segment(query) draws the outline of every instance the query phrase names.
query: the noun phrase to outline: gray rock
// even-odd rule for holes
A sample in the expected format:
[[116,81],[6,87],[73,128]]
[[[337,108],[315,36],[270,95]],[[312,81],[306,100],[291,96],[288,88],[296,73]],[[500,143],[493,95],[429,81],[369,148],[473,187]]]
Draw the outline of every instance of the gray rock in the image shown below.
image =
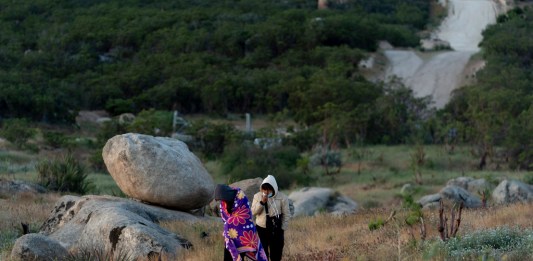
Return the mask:
[[1,178],[0,179],[0,195],[12,196],[13,195],[21,193],[45,193],[47,190],[43,187],[39,185],[23,181],[13,180],[9,180]]
[[289,195],[289,199],[293,200],[295,209],[294,217],[299,216],[312,216],[321,211],[325,211],[325,209],[330,197],[334,192],[332,189],[326,188],[311,188],[307,187],[297,191],[293,192]]
[[11,260],[16,261],[21,260],[46,261],[61,260],[69,255],[68,251],[57,241],[50,238],[41,234],[33,233],[31,234],[27,234],[17,239],[13,247],[11,254]]
[[108,140],[103,150],[102,156],[109,172],[121,190],[130,197],[155,204],[182,210],[191,210],[200,208],[208,204],[213,199],[214,187],[213,180],[198,158],[190,152],[186,144],[175,139],[138,134],[128,133],[129,134],[118,135]]
[[355,211],[358,207],[357,203],[348,197],[347,197],[343,195],[338,195],[334,200],[330,200],[329,203],[330,205],[327,206],[328,212],[329,212],[334,215],[339,216],[351,214],[355,213]]
[[516,180],[504,180],[495,188],[492,194],[492,198],[496,204],[507,204],[519,202],[533,202],[533,186]]
[[471,193],[476,194],[481,193],[486,190],[491,190],[492,188],[491,184],[484,179],[474,179],[470,177],[457,177],[459,178],[452,179],[447,182],[448,187],[449,186],[457,186],[462,188],[470,192]]
[[135,119],[136,118],[134,114],[130,113],[123,113],[118,116],[118,120],[119,124],[123,125],[127,124],[131,124]]
[[98,250],[119,255],[125,253],[133,259],[144,258],[154,254],[164,254],[171,257],[177,255],[181,249],[191,246],[188,240],[163,229],[157,223],[164,221],[187,221],[193,223],[205,219],[186,213],[143,204],[132,200],[108,196],[86,196],[82,197],[70,196],[64,196],[56,204],[50,216],[40,229],[40,233],[58,242],[69,251],[73,253],[82,252],[92,252]]
[[482,202],[478,197],[473,195],[464,189],[460,187],[456,186],[447,186],[438,193],[442,196],[442,198],[458,204],[463,203],[465,208],[477,208],[482,206]]
[[434,206],[435,202],[437,205],[442,198],[442,197],[438,192],[437,194],[433,194],[424,196],[417,201],[422,207],[426,207],[433,204]]
[[230,184],[231,187],[239,187],[244,192],[247,197],[249,201],[253,200],[254,195],[258,192],[260,191],[260,187],[263,180],[262,178],[258,177],[253,179],[248,179],[240,181]]
[[330,214],[339,215],[350,214],[355,212],[357,208],[357,203],[350,199],[329,188],[307,187],[298,191],[292,192],[289,196],[289,200],[292,200],[294,205],[294,212],[293,217],[300,216],[312,216],[318,213],[323,212],[332,213]]
[[439,201],[441,200],[448,201],[452,203],[460,204],[462,202],[466,208],[477,208],[482,206],[482,202],[478,197],[471,194],[467,191],[460,187],[456,186],[445,186],[440,192],[436,194],[427,195],[421,198],[417,202],[425,209],[429,208],[431,209],[439,206]]

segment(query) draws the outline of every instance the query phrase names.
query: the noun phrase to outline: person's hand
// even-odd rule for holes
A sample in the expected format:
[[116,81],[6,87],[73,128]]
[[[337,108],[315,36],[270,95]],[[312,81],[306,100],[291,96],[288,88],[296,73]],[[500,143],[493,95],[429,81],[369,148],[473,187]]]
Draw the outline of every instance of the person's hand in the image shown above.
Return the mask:
[[262,203],[266,203],[268,198],[266,193],[262,193],[262,197],[261,201]]

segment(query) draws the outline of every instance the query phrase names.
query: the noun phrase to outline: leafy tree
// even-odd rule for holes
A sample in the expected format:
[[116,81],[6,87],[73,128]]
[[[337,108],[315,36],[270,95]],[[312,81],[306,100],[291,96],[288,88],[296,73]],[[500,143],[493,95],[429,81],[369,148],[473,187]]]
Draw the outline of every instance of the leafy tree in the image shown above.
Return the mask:
[[135,118],[133,122],[125,127],[129,132],[133,132],[138,133],[156,136],[168,136],[172,131],[172,126],[173,116],[171,112],[167,111],[159,111],[152,109],[149,110],[141,111]]
[[402,85],[401,83],[392,81],[389,85],[384,86],[384,95],[379,97],[376,101],[372,116],[370,117],[369,128],[373,130],[369,135],[369,138],[372,142],[392,144],[396,144],[410,142],[410,138],[419,136],[419,132],[423,130],[424,120],[428,118],[432,115],[432,111],[429,106],[431,101],[429,97],[418,98],[414,97],[412,90]]
[[195,140],[191,147],[200,152],[208,158],[214,158],[220,156],[224,151],[226,146],[228,146],[233,140],[236,135],[238,135],[235,129],[232,125],[223,123],[214,123],[203,120],[192,122],[191,126],[186,131],[186,133],[193,136]]
[[30,123],[27,119],[21,118],[16,118],[14,119],[7,119],[2,122],[2,128],[0,134],[7,140],[12,143],[18,148],[24,148],[30,138],[31,138],[36,134],[35,130],[31,127]]
[[298,174],[296,171],[298,161],[300,157],[298,150],[294,147],[288,147],[284,146],[267,149],[262,149],[253,145],[231,145],[224,153],[222,160],[223,168],[222,172],[232,180],[239,180],[264,176],[270,174],[275,175],[279,186],[287,188],[297,184],[306,184],[310,181],[310,177],[304,174]]

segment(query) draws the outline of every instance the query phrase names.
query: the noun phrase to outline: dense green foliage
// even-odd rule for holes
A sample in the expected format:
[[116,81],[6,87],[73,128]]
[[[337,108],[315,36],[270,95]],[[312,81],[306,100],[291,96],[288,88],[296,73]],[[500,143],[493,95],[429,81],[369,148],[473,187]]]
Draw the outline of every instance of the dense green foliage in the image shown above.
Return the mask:
[[362,104],[371,104],[383,92],[358,75],[357,65],[367,51],[375,50],[378,40],[387,40],[398,46],[414,46],[418,44],[417,30],[423,28],[427,20],[429,9],[427,1],[413,0],[362,1],[357,0],[332,3],[329,10],[317,10],[315,0],[264,1],[209,0],[151,1],[137,0],[75,1],[24,0],[0,4],[0,95],[0,117],[23,117],[50,122],[71,122],[77,109],[105,109],[114,114],[152,109],[169,110],[176,108],[185,113],[196,112],[222,114],[229,112],[275,112],[288,108],[298,121],[308,123],[320,121],[321,117],[313,114],[314,109],[330,102],[351,110]]
[[27,145],[27,141],[35,135],[35,130],[31,127],[30,122],[26,119],[9,119],[4,121],[0,130],[0,135],[12,143],[18,148],[23,148]]
[[443,122],[452,125],[458,126],[459,136],[468,141],[477,145],[481,155],[495,156],[494,146],[504,146],[511,165],[517,168],[528,169],[533,169],[533,140],[531,136],[533,129],[533,87],[531,83],[533,79],[533,43],[530,39],[533,32],[533,9],[516,9],[498,18],[498,23],[490,27],[483,32],[484,39],[482,43],[484,59],[488,62],[484,69],[477,73],[478,84],[457,90],[453,99],[444,112]]
[[310,181],[310,177],[299,173],[295,169],[300,156],[299,152],[297,148],[288,146],[282,147],[276,147],[268,149],[262,149],[255,146],[239,145],[233,145],[228,148],[222,159],[223,168],[222,172],[230,178],[230,180],[235,181],[252,178],[256,178],[258,176],[265,177],[270,174],[274,175],[279,186],[283,188],[289,188],[293,185],[297,184],[302,185],[307,185]]

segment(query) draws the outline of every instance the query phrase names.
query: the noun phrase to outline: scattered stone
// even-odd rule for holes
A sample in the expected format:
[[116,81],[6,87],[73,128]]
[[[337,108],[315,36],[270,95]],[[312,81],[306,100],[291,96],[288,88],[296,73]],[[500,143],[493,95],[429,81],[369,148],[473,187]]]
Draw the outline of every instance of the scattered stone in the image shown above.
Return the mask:
[[37,184],[34,184],[29,182],[14,180],[9,180],[1,178],[0,179],[0,197],[3,196],[11,196],[16,195],[22,193],[34,193],[34,194],[47,192],[46,188],[43,187]]
[[496,204],[507,204],[521,202],[533,202],[533,186],[516,180],[504,180],[495,188],[492,194],[492,198]]
[[123,113],[118,116],[118,120],[119,124],[123,125],[127,124],[131,124],[135,119],[136,118],[134,114],[130,113]]
[[448,187],[449,186],[457,186],[462,188],[474,194],[479,194],[486,190],[491,190],[492,188],[491,184],[484,179],[476,179],[469,177],[457,177],[459,178],[452,179],[447,182]]
[[11,256],[11,260],[16,261],[24,261],[28,260],[37,261],[48,261],[61,260],[69,255],[68,251],[57,241],[44,235],[36,233],[27,234],[17,239],[12,249]]
[[292,192],[288,198],[294,202],[294,216],[312,216],[322,212],[330,213],[336,215],[354,214],[358,206],[356,202],[345,196],[329,188],[307,187],[298,191]]
[[464,189],[460,187],[456,186],[447,186],[439,192],[443,199],[448,200],[454,203],[458,204],[463,203],[465,208],[478,208],[482,206],[482,202],[477,196],[473,195]]
[[433,209],[439,207],[439,201],[442,200],[447,201],[453,204],[458,204],[463,203],[465,208],[477,208],[482,206],[482,202],[478,197],[471,194],[467,191],[460,187],[456,186],[445,186],[439,193],[435,194],[427,195],[421,198],[417,201],[423,208],[428,209]]

